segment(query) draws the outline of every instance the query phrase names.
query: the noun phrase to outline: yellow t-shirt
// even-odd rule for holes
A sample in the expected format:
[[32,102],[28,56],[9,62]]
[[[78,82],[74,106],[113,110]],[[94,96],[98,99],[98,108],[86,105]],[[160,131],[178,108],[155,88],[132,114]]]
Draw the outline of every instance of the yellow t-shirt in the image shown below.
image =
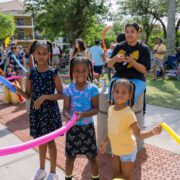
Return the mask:
[[131,128],[130,127],[133,123],[137,121],[134,113],[130,108],[129,106],[121,110],[116,111],[115,109],[114,111],[114,106],[112,106],[109,108],[108,115],[108,137],[110,141],[112,152],[112,154],[117,155],[126,155],[132,153],[136,146],[136,139]]
[[[155,45],[153,50],[156,51],[161,52],[165,52],[166,50],[166,46],[164,44],[160,44],[160,45],[157,44]],[[163,54],[155,53],[154,55],[154,59],[155,58],[162,60],[164,59],[165,53]]]

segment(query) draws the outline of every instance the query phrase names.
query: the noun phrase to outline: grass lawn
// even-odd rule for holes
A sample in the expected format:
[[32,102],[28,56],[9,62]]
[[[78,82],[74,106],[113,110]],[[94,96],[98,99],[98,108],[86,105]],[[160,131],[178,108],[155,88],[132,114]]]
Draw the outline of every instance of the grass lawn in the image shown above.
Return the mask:
[[[160,106],[175,109],[179,109],[180,111],[180,81],[178,81],[174,79],[170,79],[162,80],[163,79],[152,80],[152,76],[150,75],[148,75],[147,80],[147,84],[146,99],[146,103],[148,104]],[[70,83],[70,80],[66,78],[62,78],[63,83],[66,84]],[[106,80],[107,78],[108,79],[106,74]],[[107,79],[107,84],[108,84],[108,80]]]
[[174,79],[170,79],[162,80],[163,79],[152,80],[152,76],[149,75],[147,78],[147,85],[146,100],[147,104],[156,105],[160,106],[175,109],[179,109],[180,111],[180,81],[178,81]]

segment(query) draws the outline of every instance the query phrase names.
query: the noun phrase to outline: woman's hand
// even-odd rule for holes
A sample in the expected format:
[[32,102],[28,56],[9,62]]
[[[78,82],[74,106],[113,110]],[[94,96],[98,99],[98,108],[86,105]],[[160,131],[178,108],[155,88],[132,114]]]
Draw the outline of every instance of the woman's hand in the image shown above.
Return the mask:
[[118,54],[112,58],[114,61],[118,62],[122,62],[126,59],[125,58],[124,54]]
[[45,96],[43,95],[41,96],[37,99],[35,100],[33,106],[35,109],[39,109],[41,105],[45,100]]
[[126,57],[125,56],[124,62],[126,62],[130,64],[134,61],[132,60],[134,60],[132,55],[130,53],[130,56]]

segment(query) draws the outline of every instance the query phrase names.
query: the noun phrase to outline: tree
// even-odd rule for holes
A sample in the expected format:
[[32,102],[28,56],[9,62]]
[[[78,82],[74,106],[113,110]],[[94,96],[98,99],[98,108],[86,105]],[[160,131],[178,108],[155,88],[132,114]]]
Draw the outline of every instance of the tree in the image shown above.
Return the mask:
[[[146,18],[145,24],[147,28],[148,29],[149,29],[147,26],[151,27],[152,26],[150,22],[149,26],[147,23],[147,19],[149,19],[148,21],[155,22],[154,19],[158,21],[159,21],[162,26],[164,33],[164,38],[166,38],[166,33],[167,35],[166,28],[166,27],[163,21],[162,20],[163,17],[167,16],[167,0],[155,1],[157,0],[123,0],[119,2],[119,13],[122,14],[134,16],[138,16],[142,18],[144,15]],[[143,26],[145,25],[143,24],[142,24]]]
[[168,19],[167,34],[167,55],[172,55],[174,53],[175,49],[175,10],[176,12],[175,3],[176,5],[175,0],[168,0],[169,7],[168,10]]
[[91,29],[97,22],[98,15],[101,15],[108,11],[107,10],[105,4],[106,0],[63,0],[59,1],[53,0],[49,1],[45,0],[41,0],[37,1],[33,0],[25,0],[25,5],[27,9],[27,11],[32,11],[35,16],[37,28],[39,31],[44,32],[45,35],[52,38],[56,37],[60,35],[65,36],[69,39],[70,43],[73,44],[75,39],[78,38],[84,38],[89,33]]
[[8,15],[4,15],[0,13],[0,39],[4,39],[8,37],[10,37],[14,34],[15,26],[13,17]]

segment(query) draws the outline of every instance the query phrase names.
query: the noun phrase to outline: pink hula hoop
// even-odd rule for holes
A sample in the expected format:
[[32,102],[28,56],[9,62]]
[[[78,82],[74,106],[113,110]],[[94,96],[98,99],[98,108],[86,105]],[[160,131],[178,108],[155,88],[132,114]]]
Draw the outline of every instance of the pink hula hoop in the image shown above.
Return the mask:
[[78,117],[77,114],[73,114],[73,115],[70,121],[65,125],[59,129],[55,131],[43,136],[36,139],[31,140],[27,142],[17,145],[10,146],[2,148],[0,148],[0,156],[4,156],[6,155],[13,154],[27,150],[36,146],[38,146],[48,142],[54,139],[68,131],[76,122]]

